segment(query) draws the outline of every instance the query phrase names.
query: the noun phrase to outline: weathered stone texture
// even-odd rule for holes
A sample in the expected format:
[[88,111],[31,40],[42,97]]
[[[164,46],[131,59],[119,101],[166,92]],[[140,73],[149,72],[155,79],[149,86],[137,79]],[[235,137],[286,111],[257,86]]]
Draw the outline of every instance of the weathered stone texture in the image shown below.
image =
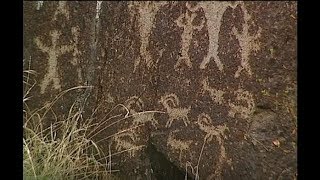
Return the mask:
[[[118,104],[123,104],[133,114],[148,111],[152,112],[139,114],[116,123],[114,119],[105,124],[108,128],[97,135],[96,139],[111,137],[99,143],[107,153],[110,144],[113,153],[114,168],[119,168],[125,175],[145,179],[156,177],[152,173],[152,164],[146,148],[151,144],[183,172],[187,169],[189,178],[197,175],[201,179],[295,179],[297,170],[296,155],[296,90],[297,10],[297,2],[162,2],[74,2],[45,2],[38,8],[37,2],[24,2],[24,59],[31,60],[31,68],[38,72],[38,86],[33,90],[35,106],[40,106],[63,90],[80,85],[92,85],[93,89],[75,91],[64,96],[63,100],[55,106],[57,112],[65,114],[75,98],[84,106],[88,115],[99,106],[96,115],[97,121],[101,121],[112,108]],[[125,109],[119,107],[105,118],[111,117],[119,112],[125,113]],[[279,147],[273,142],[280,141]]]

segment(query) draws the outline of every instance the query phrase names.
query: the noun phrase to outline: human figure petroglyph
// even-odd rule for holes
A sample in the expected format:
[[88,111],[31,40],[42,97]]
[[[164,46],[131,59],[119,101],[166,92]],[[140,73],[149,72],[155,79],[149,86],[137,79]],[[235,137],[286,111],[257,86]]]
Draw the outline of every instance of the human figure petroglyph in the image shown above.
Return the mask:
[[171,127],[172,122],[175,120],[181,119],[184,123],[186,127],[190,122],[188,118],[188,113],[189,113],[191,109],[191,105],[187,108],[179,108],[180,103],[178,98],[176,94],[171,93],[161,97],[161,99],[159,102],[164,106],[167,111],[169,118],[169,119],[166,124],[166,128]]
[[[78,66],[80,64],[79,59],[78,57],[82,54],[81,51],[78,50],[79,39],[80,33],[80,29],[77,25],[76,27],[72,27],[71,30],[73,37],[73,43],[74,41],[73,48],[73,57],[71,62],[74,66]],[[81,84],[83,82],[82,73],[82,69],[79,67],[77,67],[78,79],[79,84]]]
[[69,15],[69,11],[67,9],[67,1],[58,1],[58,6],[55,12],[53,20],[57,20],[57,16],[60,14],[64,15],[68,21],[70,17]]
[[48,63],[47,72],[45,75],[43,80],[40,85],[40,93],[43,94],[50,83],[53,82],[53,88],[57,90],[61,90],[60,80],[58,72],[58,62],[57,60],[60,55],[73,51],[75,46],[74,45],[62,45],[58,46],[57,44],[57,40],[58,40],[61,34],[61,32],[57,30],[53,30],[49,33],[51,37],[51,46],[47,46],[41,41],[39,37],[36,37],[34,41],[35,41],[35,43],[41,51],[48,54]]
[[[206,113],[202,113],[198,116],[198,120],[196,123],[199,127],[201,131],[205,132],[204,143],[201,152],[202,153],[202,151],[206,143],[212,141],[214,137],[215,137],[219,144],[220,148],[220,153],[218,161],[215,167],[215,173],[214,173],[216,177],[220,177],[222,170],[223,163],[227,160],[226,151],[225,152],[224,141],[225,137],[226,139],[225,132],[226,131],[230,129],[225,125],[221,126],[222,125],[214,126],[212,124],[212,120],[209,115],[205,114]],[[199,161],[200,163],[200,159],[202,154],[201,155],[200,153]]]
[[136,145],[136,143],[138,139],[134,132],[126,131],[128,132],[119,133],[121,134],[116,134],[113,138],[113,139],[116,144],[116,148],[117,152],[124,150],[128,150],[130,157],[134,157],[136,153],[139,149],[140,148],[134,148],[139,146]]
[[188,68],[192,68],[192,63],[188,54],[190,45],[191,43],[193,32],[196,30],[200,31],[203,27],[204,25],[204,21],[203,19],[199,25],[193,25],[194,18],[198,15],[195,13],[198,9],[197,6],[193,7],[192,7],[187,3],[186,2],[187,9],[185,13],[179,16],[177,20],[175,21],[178,27],[183,28],[183,31],[181,37],[181,43],[182,47],[180,51],[181,56],[178,59],[174,67],[175,70],[177,71],[180,65],[181,66],[183,62]]
[[225,93],[224,91],[213,88],[215,87],[210,87],[209,84],[209,79],[208,77],[203,80],[202,81],[201,83],[204,91],[207,91],[214,102],[220,104],[218,105],[223,105],[223,104],[225,101],[223,96]]
[[[149,44],[149,39],[151,32],[152,28],[154,25],[154,20],[157,13],[160,8],[166,4],[168,3],[163,1],[157,2],[146,1],[144,2],[133,2],[129,3],[129,9],[131,9],[135,6],[138,10],[139,16],[138,20],[139,24],[139,32],[141,40],[140,52],[142,60],[146,62],[147,68],[150,68],[154,63],[149,51],[148,52],[147,48]],[[140,58],[138,58],[137,60],[136,58],[134,65],[134,71],[133,69],[134,73],[140,63]]]
[[96,4],[96,14],[95,18],[98,19],[99,19],[101,11],[101,7],[102,1],[97,1]]
[[191,144],[192,144],[193,141],[192,140],[188,140],[184,141],[177,139],[176,138],[174,134],[175,133],[179,131],[177,130],[175,130],[171,132],[170,131],[167,142],[167,146],[168,146],[172,149],[178,151],[179,151],[179,161],[181,161],[183,151],[185,151],[185,152],[189,149]]
[[241,50],[241,63],[236,72],[235,73],[234,77],[237,78],[239,77],[242,70],[246,71],[251,78],[252,74],[252,71],[249,62],[249,56],[252,50],[253,51],[258,51],[260,48],[259,42],[257,42],[261,35],[261,29],[259,26],[258,32],[254,35],[250,35],[249,32],[249,20],[252,18],[243,4],[241,7],[244,14],[244,19],[245,23],[243,25],[243,29],[241,33],[234,27],[232,29],[233,34],[235,35],[239,42],[239,43]]
[[220,72],[223,72],[224,66],[220,59],[218,54],[219,44],[219,36],[222,20],[223,15],[229,6],[230,7],[234,9],[239,3],[239,2],[216,1],[212,1],[210,2],[199,2],[198,5],[199,6],[203,9],[207,22],[208,33],[209,39],[209,47],[208,52],[204,59],[201,63],[200,65],[200,69],[205,69],[212,58],[217,66]]
[[[135,96],[134,96],[130,98],[125,102],[125,106],[129,109],[130,114],[132,114],[134,119],[133,120],[133,125],[136,126],[140,124],[144,124],[148,122],[149,122],[156,128],[157,128],[158,122],[155,118],[154,116],[154,112],[152,112],[142,113],[138,115],[134,115],[135,114],[142,111],[144,107],[145,106],[143,101],[139,97]],[[137,108],[134,108],[135,107]]]
[[229,101],[229,105],[230,109],[228,113],[229,116],[234,118],[235,116],[235,114],[239,114],[239,117],[245,119],[246,119],[252,114],[254,110],[255,104],[253,97],[253,95],[248,91],[242,89],[239,89],[233,93],[236,95],[236,100],[245,102],[248,105],[246,106],[238,105]]
[[36,6],[37,4],[36,9],[36,10],[40,10],[43,5],[44,2],[42,1],[36,1]]

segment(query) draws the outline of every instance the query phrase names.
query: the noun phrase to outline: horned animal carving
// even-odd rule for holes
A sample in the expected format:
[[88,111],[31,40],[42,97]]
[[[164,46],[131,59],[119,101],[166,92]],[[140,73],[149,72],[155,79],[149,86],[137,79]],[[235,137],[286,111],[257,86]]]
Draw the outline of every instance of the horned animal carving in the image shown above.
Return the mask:
[[118,134],[113,137],[114,141],[116,144],[116,148],[117,152],[123,151],[127,151],[128,152],[130,157],[136,156],[135,155],[136,151],[137,151],[142,147],[140,147],[135,144],[138,139],[137,139],[136,135],[132,132],[123,132],[125,133]]
[[172,93],[161,97],[160,103],[164,106],[167,111],[168,115],[169,115],[169,119],[166,124],[166,127],[171,127],[173,121],[175,120],[179,120],[179,119],[183,120],[183,121],[186,127],[190,122],[190,121],[188,118],[188,113],[189,113],[191,109],[191,105],[187,108],[179,108],[180,103],[178,97],[174,94]]
[[129,109],[130,114],[134,115],[133,124],[135,126],[149,122],[156,128],[158,124],[158,122],[154,117],[154,112],[150,112],[137,114],[138,113],[142,111],[143,111],[144,106],[145,106],[143,102],[140,97],[134,96],[130,98],[125,102],[125,106]]
[[[216,126],[216,127],[211,124],[211,120],[210,116],[204,113],[203,113],[198,116],[198,120],[197,123],[200,129],[201,130],[206,133],[205,137],[204,138],[204,143],[201,152],[202,153],[202,151],[207,141],[209,142],[213,140],[214,136],[215,137],[219,144],[220,148],[220,153],[218,161],[216,167],[214,175],[217,176],[214,178],[218,178],[221,174],[222,168],[222,166],[226,159],[226,153],[224,145],[224,132],[229,129],[228,128],[226,125],[222,126],[220,125]],[[200,155],[199,162],[200,160],[202,154],[201,154],[200,154]]]
[[167,144],[172,149],[178,151],[179,151],[179,161],[181,161],[182,156],[182,152],[185,151],[186,151],[190,148],[190,144],[191,145],[193,141],[191,140],[184,141],[177,139],[176,138],[174,134],[175,133],[179,131],[177,130],[170,132],[168,137]]

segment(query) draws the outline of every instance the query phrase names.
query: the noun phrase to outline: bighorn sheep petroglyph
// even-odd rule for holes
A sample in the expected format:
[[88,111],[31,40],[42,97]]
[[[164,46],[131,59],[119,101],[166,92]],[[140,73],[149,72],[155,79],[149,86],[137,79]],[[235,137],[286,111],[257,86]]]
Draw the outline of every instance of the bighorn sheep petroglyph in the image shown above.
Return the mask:
[[160,103],[164,106],[167,111],[168,115],[169,115],[169,119],[166,124],[166,127],[171,127],[172,122],[175,120],[182,119],[186,127],[190,122],[188,118],[188,113],[189,113],[191,109],[191,105],[187,108],[179,108],[180,103],[178,97],[174,94],[172,93],[161,97]]

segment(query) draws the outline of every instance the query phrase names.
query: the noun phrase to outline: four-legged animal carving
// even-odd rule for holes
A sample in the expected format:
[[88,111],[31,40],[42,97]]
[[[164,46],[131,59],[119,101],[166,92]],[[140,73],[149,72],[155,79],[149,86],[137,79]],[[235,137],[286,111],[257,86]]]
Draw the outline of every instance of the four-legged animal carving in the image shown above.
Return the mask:
[[133,96],[125,102],[125,106],[129,109],[130,114],[131,114],[135,116],[133,116],[133,125],[136,126],[140,124],[144,124],[148,122],[149,122],[156,128],[157,128],[158,122],[154,117],[154,112],[140,113],[142,114],[136,115],[133,114],[137,114],[137,113],[142,111],[144,107],[144,104],[140,97],[134,96]]
[[[191,109],[190,105],[188,108],[180,108],[178,107],[180,103],[178,97],[174,94],[173,93],[161,97],[160,103],[165,107],[169,116],[169,119],[166,124],[166,127],[171,127],[172,122],[175,120],[182,119],[186,127],[190,122],[188,118],[188,113],[189,113]],[[171,106],[170,104],[169,102],[171,102]]]
[[[226,125],[222,126],[220,125],[216,126],[216,127],[211,124],[211,120],[210,116],[204,113],[203,113],[198,116],[198,120],[197,123],[200,129],[201,130],[206,133],[204,140],[204,143],[202,149],[203,151],[204,146],[207,141],[212,141],[214,136],[216,138],[220,146],[220,154],[217,165],[216,166],[215,172],[215,176],[218,177],[221,175],[222,167],[223,164],[226,159],[226,154],[223,140],[225,135],[224,134],[225,131],[228,130],[228,126],[227,128]],[[200,155],[199,162],[200,160],[202,154],[200,154]]]
[[135,155],[135,153],[138,149],[135,147],[139,147],[133,143],[136,143],[137,139],[136,134],[135,136],[134,132],[125,132],[123,133],[122,133],[115,135],[113,139],[116,144],[116,148],[117,152],[118,152],[122,150],[128,150],[130,157],[136,156]]
[[180,151],[179,152],[179,161],[181,161],[181,156],[183,151],[187,151],[188,150],[190,146],[193,141],[192,140],[182,141],[178,139],[176,139],[173,133],[178,132],[178,130],[176,130],[171,132],[170,131],[167,142],[167,146],[170,146],[172,149]]

